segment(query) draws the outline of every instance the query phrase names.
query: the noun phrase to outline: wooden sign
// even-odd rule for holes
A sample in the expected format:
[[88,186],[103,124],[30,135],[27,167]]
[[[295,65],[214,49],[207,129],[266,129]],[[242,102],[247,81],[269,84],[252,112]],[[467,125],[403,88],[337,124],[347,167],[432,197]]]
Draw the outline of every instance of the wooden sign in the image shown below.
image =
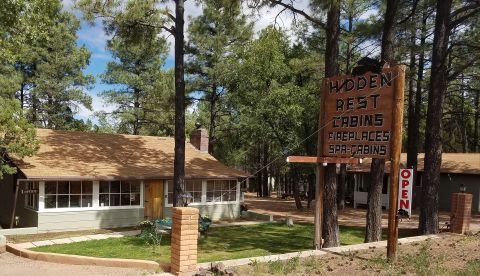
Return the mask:
[[354,157],[358,158],[371,157],[386,159],[390,158],[390,145],[392,137],[392,114],[394,102],[394,90],[395,68],[387,68],[378,74],[370,72],[360,76],[338,76],[324,79],[324,115],[323,120],[325,127],[323,131],[323,156]]

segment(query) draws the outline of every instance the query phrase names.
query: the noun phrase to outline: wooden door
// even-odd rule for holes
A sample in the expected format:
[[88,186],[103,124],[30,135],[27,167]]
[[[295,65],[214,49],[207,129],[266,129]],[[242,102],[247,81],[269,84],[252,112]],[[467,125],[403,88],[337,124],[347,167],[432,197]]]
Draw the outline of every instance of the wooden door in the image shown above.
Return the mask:
[[145,197],[144,195],[145,200],[144,204],[145,208],[145,219],[153,220],[154,219],[163,218],[164,193],[163,180],[153,180],[146,182],[145,188]]

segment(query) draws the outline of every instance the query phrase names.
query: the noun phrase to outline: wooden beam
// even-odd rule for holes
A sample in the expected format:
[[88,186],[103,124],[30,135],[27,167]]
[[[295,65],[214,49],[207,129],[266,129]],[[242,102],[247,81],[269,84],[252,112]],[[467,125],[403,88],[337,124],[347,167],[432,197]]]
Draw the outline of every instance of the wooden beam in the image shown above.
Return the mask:
[[349,164],[358,164],[362,163],[362,159],[356,158],[351,158],[329,157],[321,157],[301,156],[291,156],[287,157],[287,162],[290,163],[322,163]]
[[398,216],[397,212],[398,208],[399,170],[402,141],[403,110],[404,104],[405,67],[403,64],[395,68],[394,75],[396,78],[394,81],[394,101],[392,129],[390,175],[389,213],[388,220],[387,256],[390,261],[394,261],[396,258],[396,254],[398,239]]

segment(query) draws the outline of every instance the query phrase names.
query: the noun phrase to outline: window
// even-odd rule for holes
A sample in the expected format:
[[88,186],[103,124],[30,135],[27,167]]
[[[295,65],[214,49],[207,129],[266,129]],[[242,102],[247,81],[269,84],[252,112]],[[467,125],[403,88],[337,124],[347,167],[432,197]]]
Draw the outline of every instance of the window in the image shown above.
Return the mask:
[[99,203],[100,207],[109,206],[140,206],[140,182],[136,181],[101,181],[99,187]]
[[233,180],[208,180],[207,183],[207,193],[206,202],[217,202],[236,201],[236,191],[237,181]]
[[92,202],[93,186],[92,181],[45,181],[45,208],[85,208],[92,207]]
[[[202,199],[201,200],[202,192],[202,181],[200,180],[186,180],[185,183],[185,192],[189,193],[192,195],[193,199],[192,198],[192,203],[201,203]],[[168,190],[167,193],[167,203],[169,204],[173,204],[173,181],[167,181]]]
[[193,198],[192,201],[192,203],[201,203],[202,189],[202,181],[200,180],[187,180],[185,184],[186,184],[185,191],[186,192],[191,194]]
[[25,206],[26,207],[34,210],[38,210],[38,191],[39,189],[38,182],[32,182],[28,181],[30,182],[24,182],[24,188],[23,192],[25,196],[24,202]]

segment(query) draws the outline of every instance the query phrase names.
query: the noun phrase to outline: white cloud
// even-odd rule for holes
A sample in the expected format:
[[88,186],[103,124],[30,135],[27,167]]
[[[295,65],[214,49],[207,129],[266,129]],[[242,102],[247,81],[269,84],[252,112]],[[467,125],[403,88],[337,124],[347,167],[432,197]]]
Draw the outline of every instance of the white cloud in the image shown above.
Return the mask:
[[116,110],[116,106],[112,104],[108,104],[100,97],[96,94],[91,93],[92,101],[92,110],[87,109],[83,106],[79,106],[78,108],[78,112],[75,117],[77,117],[84,120],[89,119],[93,121],[95,123],[97,120],[94,115],[95,112],[103,111],[109,113],[110,113],[115,110]]

